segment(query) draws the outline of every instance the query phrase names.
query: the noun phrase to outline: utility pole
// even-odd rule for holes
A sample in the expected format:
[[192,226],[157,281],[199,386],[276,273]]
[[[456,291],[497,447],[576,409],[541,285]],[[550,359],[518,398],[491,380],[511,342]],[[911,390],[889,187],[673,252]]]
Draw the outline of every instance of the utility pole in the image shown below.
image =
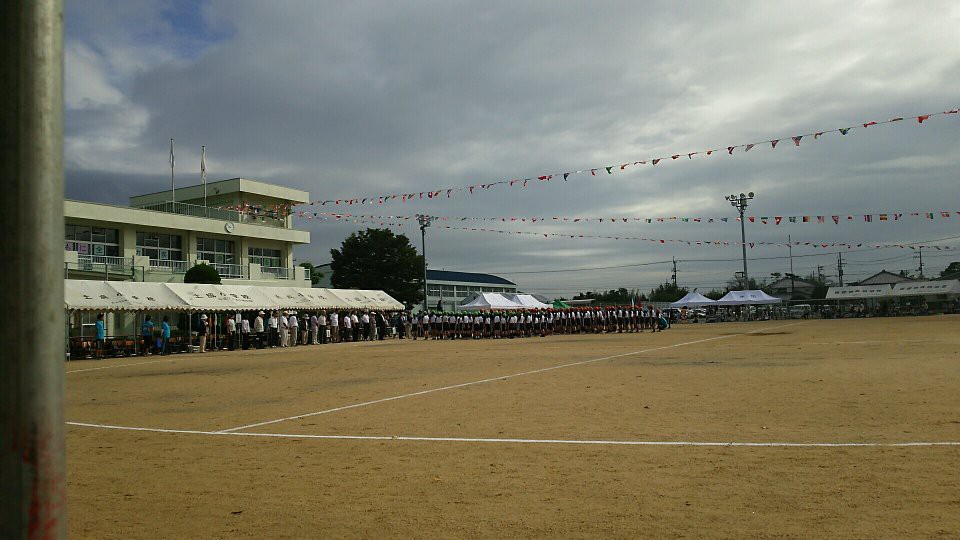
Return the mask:
[[0,3],[0,35],[4,36],[0,52],[0,99],[9,105],[0,109],[0,181],[4,190],[5,209],[0,215],[0,248],[7,259],[0,269],[0,303],[10,312],[5,324],[0,325],[0,341],[3,345],[0,378],[0,538],[67,538],[64,395],[64,295],[64,280],[59,277],[64,266],[63,131],[63,8],[60,0],[11,0]]
[[842,252],[838,252],[838,261],[837,265],[838,269],[838,276],[839,286],[844,286],[843,279],[843,269]]
[[430,225],[434,217],[421,214],[418,214],[417,219],[420,227],[422,239],[422,248],[424,261],[423,266],[423,273],[424,311],[429,311],[427,295],[428,295],[427,280],[427,262],[425,246],[425,229],[430,226]]
[[919,266],[918,270],[919,272],[919,277],[922,278],[924,277],[923,272],[922,248],[922,247],[923,246],[918,246],[918,250]]
[[677,286],[677,269],[676,260],[674,256],[672,259],[673,266],[672,267],[672,277],[673,285],[676,290]]
[[748,200],[754,199],[754,192],[750,192],[746,194],[740,192],[739,196],[732,194],[724,197],[730,204],[738,210],[741,224],[741,240],[743,260],[743,271],[744,289],[749,288],[749,281],[747,269],[746,247],[745,234],[744,212],[748,205]]
[[818,264],[817,269],[818,280],[822,282],[823,280],[823,271],[824,267],[823,265],[819,265]]
[[795,277],[793,264],[792,251],[792,240],[791,235],[788,235],[788,244],[790,267],[791,289],[791,300],[795,300]]

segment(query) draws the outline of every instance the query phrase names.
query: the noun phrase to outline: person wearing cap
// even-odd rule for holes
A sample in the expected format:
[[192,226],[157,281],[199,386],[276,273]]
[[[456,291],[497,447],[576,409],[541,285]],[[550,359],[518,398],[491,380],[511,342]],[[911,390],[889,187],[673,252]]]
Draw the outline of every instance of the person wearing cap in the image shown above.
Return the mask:
[[263,316],[266,314],[262,311],[259,311],[254,321],[254,326],[253,330],[256,335],[257,344],[257,348],[260,349],[264,348],[264,344],[265,338],[264,334],[265,332]]
[[209,330],[208,318],[206,314],[201,314],[200,316],[198,328],[199,344],[199,349],[202,354],[206,352],[207,337]]

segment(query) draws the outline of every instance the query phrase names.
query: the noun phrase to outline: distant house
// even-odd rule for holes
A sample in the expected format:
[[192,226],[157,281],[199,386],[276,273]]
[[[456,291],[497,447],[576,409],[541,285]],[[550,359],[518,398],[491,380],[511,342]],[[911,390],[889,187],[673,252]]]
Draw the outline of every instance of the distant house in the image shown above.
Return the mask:
[[818,284],[799,278],[784,277],[768,285],[766,289],[771,296],[777,297],[785,301],[809,299],[812,295]]
[[881,270],[880,272],[851,285],[893,285],[898,283],[918,281],[912,278],[889,272],[885,270]]

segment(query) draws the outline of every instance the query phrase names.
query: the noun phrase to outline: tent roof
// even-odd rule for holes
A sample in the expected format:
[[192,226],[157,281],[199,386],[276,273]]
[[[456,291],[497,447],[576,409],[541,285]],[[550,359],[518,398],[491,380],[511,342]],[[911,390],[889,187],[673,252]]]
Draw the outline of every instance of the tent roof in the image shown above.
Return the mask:
[[116,282],[108,282],[109,286],[125,297],[133,309],[145,311],[171,311],[188,309],[181,299],[168,288],[165,283],[143,282]]
[[551,307],[550,305],[541,302],[529,294],[512,294],[510,295],[503,295],[507,300],[520,305],[526,308],[537,309],[543,309]]
[[876,285],[862,285],[848,286],[830,287],[827,292],[825,299],[834,299],[838,300],[851,299],[879,298],[892,296],[892,288],[890,284],[878,284]]
[[896,283],[893,288],[893,294],[896,296],[914,296],[929,295],[952,294],[960,294],[960,280],[954,279],[951,280],[917,281]]
[[80,280],[65,280],[64,284],[65,308],[76,310],[117,311],[132,310],[137,309],[120,293],[111,287],[107,281]]
[[746,290],[742,291],[730,291],[723,297],[717,301],[717,305],[740,305],[763,304],[773,304],[783,302],[780,298],[773,297],[760,290]]
[[670,307],[678,308],[679,307],[697,307],[717,304],[717,301],[708,298],[697,292],[690,292],[681,299],[670,304]]
[[469,304],[461,304],[459,308],[472,309],[522,309],[525,307],[511,301],[499,293],[479,293]]
[[568,308],[571,306],[570,305],[560,300],[555,300],[552,305],[553,308],[564,309]]

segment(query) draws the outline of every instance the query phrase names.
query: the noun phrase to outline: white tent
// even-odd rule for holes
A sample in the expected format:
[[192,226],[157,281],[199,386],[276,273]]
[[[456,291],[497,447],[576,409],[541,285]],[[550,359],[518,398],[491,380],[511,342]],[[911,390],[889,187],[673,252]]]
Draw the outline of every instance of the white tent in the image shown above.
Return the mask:
[[169,283],[165,285],[184,302],[191,310],[200,311],[226,311],[249,310],[269,305],[267,298],[254,292],[247,286],[232,286],[205,284]]
[[697,292],[690,292],[681,299],[670,304],[670,307],[676,308],[685,307],[699,307],[717,304],[717,301],[708,298]]
[[880,298],[893,296],[893,288],[888,284],[877,284],[879,285],[847,286],[829,287],[825,298],[832,300]]
[[141,282],[117,282],[108,282],[109,286],[122,295],[131,305],[133,309],[145,311],[168,311],[183,310],[188,308],[181,299],[168,288],[165,283]]
[[783,302],[780,298],[773,297],[760,290],[746,290],[742,291],[730,291],[715,304],[723,306],[762,304],[775,304]]
[[960,280],[955,279],[953,280],[919,281],[920,282],[901,282],[894,285],[892,294],[896,296],[912,296],[935,295],[960,295]]
[[544,309],[552,307],[551,305],[541,302],[531,295],[529,294],[513,294],[511,295],[503,295],[506,299],[514,303],[519,304],[525,308],[530,309]]
[[357,295],[364,296],[368,309],[391,310],[400,310],[404,309],[404,305],[393,298],[382,290],[356,290]]
[[107,281],[80,280],[65,280],[64,285],[65,299],[65,308],[75,310],[116,311],[133,310],[137,309],[124,295],[111,287]]
[[504,309],[525,309],[525,306],[511,301],[499,293],[479,293],[472,301],[466,304],[461,304],[458,309],[469,310],[481,310]]

